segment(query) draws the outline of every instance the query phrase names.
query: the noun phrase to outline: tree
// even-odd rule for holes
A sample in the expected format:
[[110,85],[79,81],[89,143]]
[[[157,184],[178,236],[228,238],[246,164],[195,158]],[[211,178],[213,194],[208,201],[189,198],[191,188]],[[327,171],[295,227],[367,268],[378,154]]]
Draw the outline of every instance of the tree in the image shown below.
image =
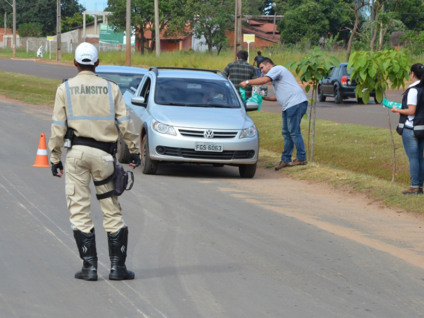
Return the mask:
[[[409,61],[407,56],[403,52],[394,50],[384,50],[375,53],[371,51],[358,51],[353,53],[349,61],[349,65],[353,70],[351,74],[351,78],[355,78],[357,82],[356,93],[357,98],[362,98],[365,104],[369,102],[370,91],[375,91],[377,102],[382,102],[386,90],[389,86],[393,89],[404,87],[405,79],[408,79],[408,75]],[[396,169],[396,149],[393,136],[393,132],[391,128],[389,109],[387,109],[388,123],[388,128],[390,133],[393,151],[393,163],[392,182],[394,182]]]
[[[308,118],[309,118],[308,133],[308,151],[310,155],[310,161],[313,162],[315,133],[316,111],[317,90],[319,82],[325,76],[329,73],[330,69],[333,65],[338,65],[339,61],[333,57],[326,59],[322,51],[318,49],[312,51],[298,63],[293,62],[288,64],[288,68],[295,69],[296,74],[300,74],[300,79],[302,83],[306,83],[305,91],[308,92],[312,86],[312,97],[310,101],[309,113]],[[311,126],[312,122],[312,140],[310,144]]]
[[[150,0],[133,0],[131,3],[131,25],[136,28],[136,32],[140,37],[136,37],[136,41],[140,41],[141,47],[141,54],[144,54],[144,47],[150,42],[145,37],[144,33],[147,31],[151,31],[151,38],[150,45],[147,45],[148,51],[153,51],[155,46],[155,32],[157,31],[154,27],[154,2]],[[160,18],[159,32],[166,30],[167,34],[184,33],[186,23],[183,10],[186,0],[169,0],[167,1],[159,1],[159,12]],[[113,12],[113,15],[108,19],[111,24],[115,26],[117,30],[125,30],[126,20],[126,0],[109,0],[108,3],[107,11]]]
[[354,2],[354,6],[353,11],[354,9],[355,18],[352,30],[349,39],[347,47],[347,58],[345,59],[349,60],[351,52],[353,41],[353,40],[358,29],[360,17],[360,10],[365,6],[369,4],[367,0],[355,0]]
[[341,40],[346,41],[349,36],[350,28],[354,20],[353,5],[351,0],[321,0],[317,1],[311,0],[286,0],[284,1],[278,0],[276,10],[284,14],[284,19],[278,23],[281,34],[282,41],[289,43],[297,43],[301,38],[306,38],[314,44],[318,44],[318,40],[322,37],[324,38],[337,36]]
[[408,30],[420,31],[424,31],[424,4],[422,0],[399,0],[397,1],[392,1],[387,4],[387,9],[392,12],[396,14],[396,19],[401,20]]
[[289,43],[297,43],[300,39],[305,38],[309,39],[313,43],[318,43],[319,38],[322,36],[326,36],[329,29],[329,22],[323,13],[320,6],[316,1],[310,0],[306,0],[301,4],[285,12],[284,19],[280,20],[279,27],[282,41]]
[[226,30],[233,28],[234,22],[234,1],[230,0],[187,0],[187,3],[185,7],[185,15],[190,23],[195,37],[200,39],[204,37],[205,43],[208,47],[210,53],[215,46],[219,55],[221,50],[227,43]]
[[18,32],[20,36],[25,37],[40,37],[42,34],[42,30],[43,26],[39,23],[29,22],[31,23],[26,23],[19,25]]
[[[42,35],[51,35],[56,34],[57,12],[56,13],[57,1],[55,0],[20,0],[16,2],[16,12],[17,10],[16,23],[19,30],[19,24],[30,23],[37,23],[42,25]],[[79,4],[77,0],[61,0],[61,4],[62,12],[61,10],[62,19],[66,19],[67,17],[71,17],[78,12],[81,12],[85,9]]]
[[[61,24],[62,32],[67,32],[79,26],[83,25],[83,16],[79,11],[72,16],[69,16],[62,19],[61,20]],[[86,23],[90,23],[94,21],[93,17],[89,15],[86,15]]]

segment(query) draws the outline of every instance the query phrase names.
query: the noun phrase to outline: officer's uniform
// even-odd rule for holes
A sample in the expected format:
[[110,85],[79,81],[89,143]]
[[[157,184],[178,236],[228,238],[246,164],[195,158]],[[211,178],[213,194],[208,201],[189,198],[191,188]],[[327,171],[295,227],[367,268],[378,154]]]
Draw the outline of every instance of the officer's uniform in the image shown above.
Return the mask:
[[[82,71],[75,77],[60,85],[57,91],[55,102],[49,147],[51,153],[50,160],[53,164],[59,162],[61,157],[61,149],[64,144],[64,137],[68,128],[73,129],[77,141],[80,137],[94,140],[105,145],[104,150],[93,147],[74,144],[67,154],[65,167],[66,179],[66,193],[67,205],[71,215],[70,219],[74,229],[87,233],[94,227],[90,215],[90,191],[89,184],[92,176],[94,181],[101,181],[107,179],[114,172],[113,158],[111,154],[114,145],[118,138],[118,130],[115,124],[115,119],[131,153],[138,153],[137,145],[138,135],[134,133],[134,129],[118,86],[114,83],[97,76],[93,73],[88,71]],[[112,196],[99,201],[104,215],[104,227],[107,232],[115,233],[124,226],[120,206],[116,197]],[[107,184],[96,186],[96,194],[102,194],[113,190],[114,185],[112,180]]]
[[[51,127],[51,137],[49,141],[50,159],[53,167],[61,162],[61,149],[64,145],[64,139],[66,132],[71,128],[74,132],[72,147],[67,151],[65,167],[65,187],[67,206],[71,214],[70,219],[74,231],[74,235],[83,263],[82,271],[77,273],[74,277],[87,280],[97,280],[97,255],[95,241],[94,227],[90,213],[91,200],[90,185],[92,177],[100,204],[104,215],[103,224],[108,235],[109,253],[111,260],[111,270],[110,279],[133,279],[135,274],[126,270],[125,263],[128,234],[128,229],[123,221],[121,208],[116,196],[103,195],[114,190],[114,183],[112,178],[114,171],[114,159],[113,155],[120,130],[131,154],[139,154],[137,143],[139,136],[135,131],[121,93],[117,84],[100,77],[91,71],[81,70],[77,76],[62,83],[57,89]],[[90,61],[84,64],[95,66],[98,60],[96,48],[91,44],[84,42],[77,47],[75,54],[75,62]]]

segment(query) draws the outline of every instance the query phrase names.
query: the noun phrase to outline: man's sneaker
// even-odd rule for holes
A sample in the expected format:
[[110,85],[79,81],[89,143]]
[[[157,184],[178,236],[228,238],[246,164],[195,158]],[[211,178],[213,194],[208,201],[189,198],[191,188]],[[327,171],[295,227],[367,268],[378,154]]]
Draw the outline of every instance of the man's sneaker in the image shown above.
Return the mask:
[[305,165],[307,164],[307,160],[300,160],[296,159],[290,163],[289,164],[290,166]]
[[402,194],[409,195],[414,195],[423,194],[423,189],[421,188],[412,188],[412,187],[407,190],[402,192]]
[[277,171],[281,169],[286,167],[290,167],[291,166],[290,164],[292,163],[288,162],[280,161],[280,162],[276,168],[275,166],[275,171]]

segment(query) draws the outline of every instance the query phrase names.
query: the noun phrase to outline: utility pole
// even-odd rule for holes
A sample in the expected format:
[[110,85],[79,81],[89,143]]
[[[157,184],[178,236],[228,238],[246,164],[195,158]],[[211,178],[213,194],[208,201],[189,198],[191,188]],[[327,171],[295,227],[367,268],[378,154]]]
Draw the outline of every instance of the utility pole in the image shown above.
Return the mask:
[[156,56],[159,57],[160,55],[160,36],[159,19],[159,15],[158,0],[154,0],[155,21],[155,40]]
[[61,61],[61,0],[57,0],[57,48],[56,61]]
[[126,66],[131,66],[131,0],[126,0]]
[[13,10],[13,41],[12,45],[13,49],[13,58],[16,58],[16,0],[13,0],[13,6],[12,4]]
[[241,20],[242,8],[242,4],[241,0],[235,0],[235,17],[234,38],[234,56],[236,59],[237,52],[241,49],[242,35],[242,25]]

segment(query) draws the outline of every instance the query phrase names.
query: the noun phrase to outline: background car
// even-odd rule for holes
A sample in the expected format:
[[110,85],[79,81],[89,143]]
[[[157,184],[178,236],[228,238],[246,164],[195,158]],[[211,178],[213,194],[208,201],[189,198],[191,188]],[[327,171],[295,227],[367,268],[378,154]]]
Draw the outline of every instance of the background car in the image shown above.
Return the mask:
[[116,82],[119,86],[122,94],[124,94],[126,90],[132,87],[137,88],[142,79],[144,75],[148,70],[144,68],[133,67],[129,66],[104,65],[99,65],[96,69],[96,74],[112,81]]
[[259,138],[257,130],[253,122],[247,114],[246,110],[257,110],[259,105],[245,106],[231,81],[220,71],[180,68],[159,68],[153,67],[144,77],[137,91],[127,90],[124,95],[124,99],[130,111],[141,137],[142,172],[146,174],[155,174],[159,164],[163,162],[223,165],[238,165],[240,177],[251,178],[255,175],[259,149]]
[[[344,99],[352,98],[356,98],[355,92],[356,90],[356,82],[350,78],[351,70],[348,66],[348,63],[340,63],[340,66],[333,66],[330,71],[327,77],[323,78],[319,83],[318,90],[318,97],[320,102],[324,102],[326,99],[326,97],[333,97],[336,104],[342,103]],[[375,95],[372,91],[369,96],[373,96],[375,101]],[[358,103],[362,103],[362,99],[358,99]]]

